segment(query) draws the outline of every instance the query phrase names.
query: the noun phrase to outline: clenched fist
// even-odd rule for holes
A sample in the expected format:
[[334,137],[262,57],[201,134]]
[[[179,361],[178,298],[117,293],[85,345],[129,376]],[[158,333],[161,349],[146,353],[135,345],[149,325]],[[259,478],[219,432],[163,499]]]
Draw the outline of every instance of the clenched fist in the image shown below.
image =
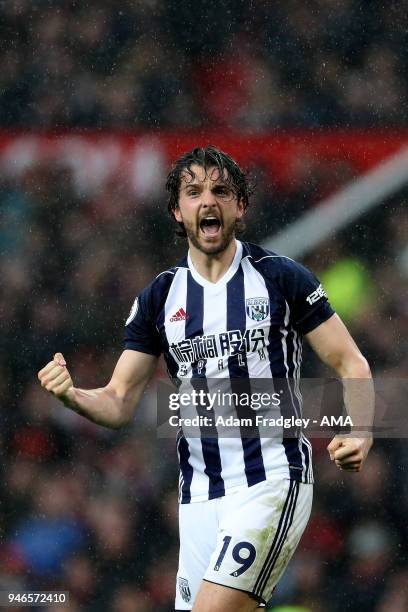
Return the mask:
[[358,438],[336,436],[330,443],[327,448],[331,459],[340,470],[355,472],[359,472],[361,469],[371,447],[373,442],[372,437]]
[[43,387],[63,402],[68,404],[71,399],[73,399],[73,383],[70,375],[67,369],[65,359],[61,353],[56,353],[52,361],[49,362],[43,369],[38,372],[38,377]]

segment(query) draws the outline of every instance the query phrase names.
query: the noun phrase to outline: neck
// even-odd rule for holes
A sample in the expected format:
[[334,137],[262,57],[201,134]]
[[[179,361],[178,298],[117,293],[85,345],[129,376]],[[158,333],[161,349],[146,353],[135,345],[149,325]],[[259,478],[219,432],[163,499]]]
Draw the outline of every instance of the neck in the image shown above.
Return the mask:
[[205,254],[189,242],[189,250],[191,259],[195,268],[199,274],[207,280],[214,283],[218,282],[224,275],[232,264],[236,251],[236,240],[233,238],[225,250],[219,253],[212,255]]

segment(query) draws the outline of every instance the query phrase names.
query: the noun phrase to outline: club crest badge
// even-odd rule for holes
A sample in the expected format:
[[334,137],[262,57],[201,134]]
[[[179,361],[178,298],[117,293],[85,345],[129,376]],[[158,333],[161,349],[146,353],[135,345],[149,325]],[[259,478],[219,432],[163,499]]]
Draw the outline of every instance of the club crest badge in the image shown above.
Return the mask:
[[263,321],[268,317],[269,313],[269,298],[259,297],[257,298],[250,298],[246,299],[246,312],[249,318],[255,321]]
[[187,579],[180,577],[178,577],[178,584],[180,593],[183,600],[187,603],[191,600],[191,593],[188,581]]

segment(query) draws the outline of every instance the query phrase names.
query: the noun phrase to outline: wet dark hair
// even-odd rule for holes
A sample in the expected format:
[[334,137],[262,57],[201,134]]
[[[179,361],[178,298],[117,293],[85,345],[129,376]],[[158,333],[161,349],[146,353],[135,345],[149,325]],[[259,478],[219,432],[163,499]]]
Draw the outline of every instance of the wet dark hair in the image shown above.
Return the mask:
[[[209,145],[203,148],[198,147],[189,152],[184,153],[174,164],[166,179],[166,189],[169,193],[168,208],[170,214],[174,219],[174,211],[178,207],[180,190],[182,177],[185,173],[190,174],[191,178],[194,179],[194,174],[190,167],[193,165],[197,165],[203,168],[207,171],[210,169],[218,169],[219,175],[228,186],[231,187],[238,200],[242,200],[245,211],[249,204],[249,198],[253,192],[253,187],[248,177],[238,165],[231,157],[214,146]],[[178,222],[179,228],[175,231],[178,236],[186,236],[183,222]],[[237,221],[236,232],[243,231],[245,227],[242,221]]]

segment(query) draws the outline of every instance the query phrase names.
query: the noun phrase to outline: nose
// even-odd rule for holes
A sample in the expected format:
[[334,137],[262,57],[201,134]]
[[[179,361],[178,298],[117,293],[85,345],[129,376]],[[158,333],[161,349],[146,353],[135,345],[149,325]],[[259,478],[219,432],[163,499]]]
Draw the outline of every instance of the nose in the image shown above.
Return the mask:
[[216,204],[216,198],[213,192],[209,189],[205,189],[203,192],[202,201],[202,206],[204,207],[208,207],[215,206]]

